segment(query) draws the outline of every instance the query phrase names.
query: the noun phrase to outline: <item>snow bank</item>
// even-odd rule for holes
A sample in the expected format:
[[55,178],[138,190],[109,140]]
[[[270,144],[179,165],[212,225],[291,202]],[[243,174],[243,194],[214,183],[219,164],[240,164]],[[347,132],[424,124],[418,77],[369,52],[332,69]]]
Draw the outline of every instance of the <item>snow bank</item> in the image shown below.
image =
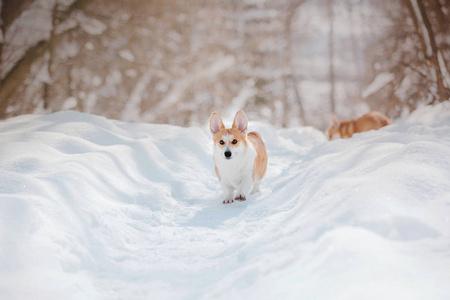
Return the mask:
[[352,139],[326,142],[324,134],[312,128],[275,129],[267,124],[252,122],[249,127],[262,133],[266,141],[270,158],[268,172],[260,194],[250,197],[246,202],[223,205],[220,185],[215,177],[210,138],[206,128],[185,128],[162,125],[125,123],[74,112],[61,112],[45,116],[27,115],[0,122],[0,299],[159,299],[449,299],[450,292],[450,107],[447,103],[434,108],[425,107],[406,120],[379,130],[355,135]]

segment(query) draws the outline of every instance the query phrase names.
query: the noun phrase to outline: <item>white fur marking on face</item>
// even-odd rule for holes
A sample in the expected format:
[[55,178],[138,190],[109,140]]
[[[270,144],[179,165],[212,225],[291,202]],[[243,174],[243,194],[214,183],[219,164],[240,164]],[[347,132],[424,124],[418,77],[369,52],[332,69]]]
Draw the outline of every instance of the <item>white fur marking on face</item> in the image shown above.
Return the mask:
[[331,141],[332,140],[340,139],[341,138],[339,132],[334,133],[331,137]]
[[232,143],[230,142],[234,139],[234,135],[230,134],[227,134],[228,142],[228,143]]

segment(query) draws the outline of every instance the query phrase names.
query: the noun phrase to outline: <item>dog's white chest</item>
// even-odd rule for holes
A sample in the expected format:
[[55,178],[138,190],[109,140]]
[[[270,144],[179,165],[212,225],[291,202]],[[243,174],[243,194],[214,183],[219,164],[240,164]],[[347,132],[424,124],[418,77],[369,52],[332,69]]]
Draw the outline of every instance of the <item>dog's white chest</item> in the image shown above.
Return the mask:
[[236,188],[244,181],[252,180],[255,157],[256,157],[256,152],[250,142],[248,147],[236,155],[231,159],[225,159],[223,152],[219,149],[214,149],[214,157],[215,163],[219,171],[222,183],[230,186]]

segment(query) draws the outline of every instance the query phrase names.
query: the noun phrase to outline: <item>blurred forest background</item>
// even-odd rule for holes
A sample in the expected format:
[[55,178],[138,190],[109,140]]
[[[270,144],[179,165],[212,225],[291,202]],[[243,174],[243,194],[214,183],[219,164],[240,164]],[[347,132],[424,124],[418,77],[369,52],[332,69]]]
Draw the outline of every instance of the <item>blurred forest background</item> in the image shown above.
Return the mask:
[[450,95],[450,0],[109,0],[1,0],[0,65],[0,119],[27,113],[48,113],[64,109],[72,109],[127,121],[163,123],[186,126],[204,124],[212,111],[217,110],[226,117],[232,116],[238,108],[244,108],[251,119],[264,120],[281,127],[308,125],[323,129],[328,125],[330,111],[343,118],[354,118],[372,109],[379,110],[393,119],[413,110],[419,105],[447,101]]

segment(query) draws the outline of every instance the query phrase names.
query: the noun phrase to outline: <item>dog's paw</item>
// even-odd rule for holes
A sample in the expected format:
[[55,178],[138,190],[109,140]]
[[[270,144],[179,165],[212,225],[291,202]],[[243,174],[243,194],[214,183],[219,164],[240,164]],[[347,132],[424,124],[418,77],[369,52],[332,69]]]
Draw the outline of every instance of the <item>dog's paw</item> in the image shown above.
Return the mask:
[[250,195],[253,195],[260,192],[260,189],[253,189],[250,191]]
[[246,197],[241,195],[238,196],[234,199],[237,201],[246,201]]
[[234,200],[232,199],[225,199],[224,201],[223,199],[223,204],[229,204],[234,202]]

